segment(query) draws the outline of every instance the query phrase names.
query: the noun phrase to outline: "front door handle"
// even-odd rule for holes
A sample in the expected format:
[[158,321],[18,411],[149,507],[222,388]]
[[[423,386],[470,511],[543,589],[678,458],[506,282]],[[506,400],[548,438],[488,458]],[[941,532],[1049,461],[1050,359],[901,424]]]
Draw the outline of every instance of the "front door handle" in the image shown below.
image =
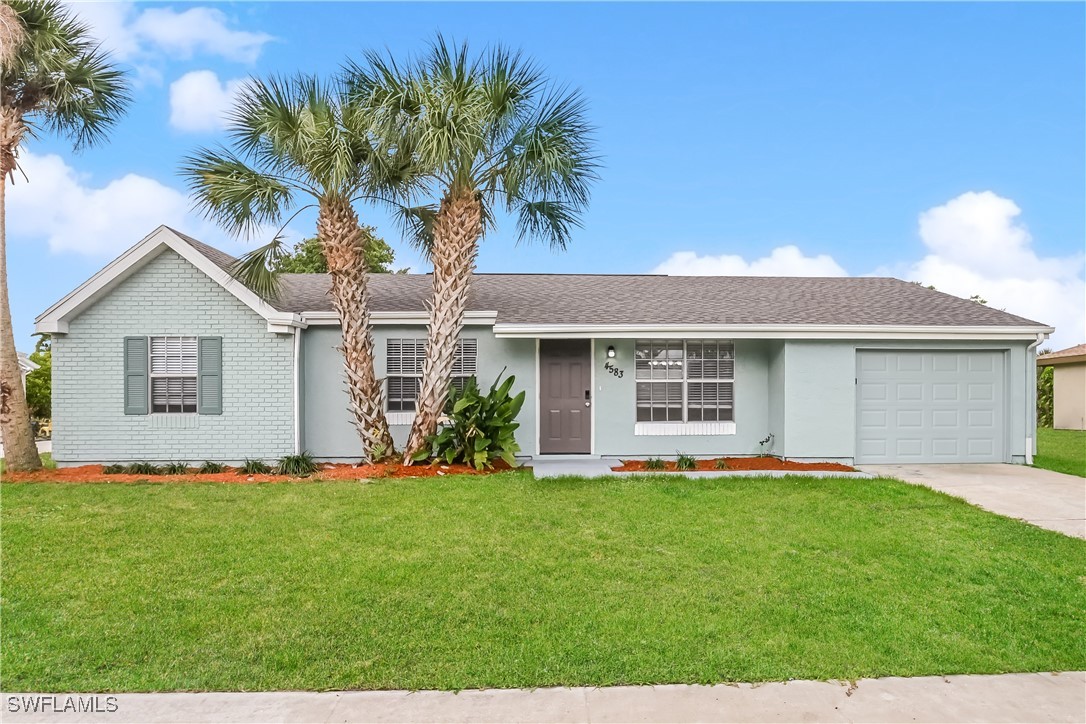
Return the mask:
[[585,407],[590,407],[590,390],[585,390]]

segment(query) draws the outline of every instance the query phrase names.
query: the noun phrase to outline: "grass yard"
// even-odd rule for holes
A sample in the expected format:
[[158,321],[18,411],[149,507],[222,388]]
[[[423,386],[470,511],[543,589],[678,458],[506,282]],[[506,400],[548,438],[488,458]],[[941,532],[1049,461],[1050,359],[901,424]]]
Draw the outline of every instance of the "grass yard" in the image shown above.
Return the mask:
[[0,659],[4,691],[95,691],[444,688],[703,682],[1086,669],[1086,542],[981,511],[949,496],[896,481],[804,478],[536,480],[516,471],[494,476],[290,484],[4,484],[2,494],[2,609]]
[[[56,464],[52,457],[51,453],[41,453],[40,457],[43,467],[50,469],[56,469]],[[5,459],[0,457],[0,474],[4,473],[6,469]]]
[[1063,473],[1086,477],[1086,431],[1066,430],[1057,430],[1050,428],[1038,428],[1038,453],[1034,459],[1034,466]]

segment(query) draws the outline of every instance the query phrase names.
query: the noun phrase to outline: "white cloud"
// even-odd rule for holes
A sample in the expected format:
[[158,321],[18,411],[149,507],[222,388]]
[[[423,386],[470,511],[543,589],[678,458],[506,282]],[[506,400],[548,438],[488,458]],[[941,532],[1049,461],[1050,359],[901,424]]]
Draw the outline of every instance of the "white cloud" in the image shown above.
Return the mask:
[[[181,191],[144,176],[129,174],[101,185],[92,185],[58,155],[41,155],[25,152],[20,157],[20,165],[30,182],[23,181],[20,173],[16,177],[20,182],[9,187],[7,217],[8,231],[12,239],[44,240],[52,253],[69,253],[110,258],[131,246],[162,224],[174,227],[233,254],[240,254],[254,247],[248,240],[235,240],[209,222],[192,212],[189,197]],[[261,229],[252,240],[262,243],[273,237],[274,229]],[[292,228],[284,233],[289,244],[301,237]]]
[[847,272],[828,255],[805,256],[795,244],[774,248],[769,255],[749,262],[739,255],[702,256],[690,251],[677,252],[655,268],[652,273],[660,274],[705,276],[710,275],[749,276],[846,276]]
[[179,11],[169,7],[138,8],[134,2],[80,2],[70,4],[72,10],[89,24],[93,33],[118,60],[132,61],[158,55],[165,55],[172,59],[186,60],[200,54],[219,57],[236,62],[252,63],[259,57],[264,45],[273,40],[273,36],[260,32],[232,29],[229,18],[220,9],[198,6]]
[[170,124],[181,131],[212,131],[224,128],[226,121],[226,115],[231,107],[236,96],[245,83],[245,78],[221,82],[216,74],[209,70],[200,70],[187,73],[170,85]]
[[[918,261],[903,261],[874,271],[880,275],[890,275],[935,286],[938,290],[965,298],[979,294],[989,306],[1056,327],[1056,331],[1045,345],[1058,349],[1086,341],[1086,285],[1083,254],[1064,258],[1039,256],[1028,229],[1019,219],[1022,210],[1011,200],[986,191],[968,192],[919,214],[918,233],[929,253]],[[805,256],[799,248],[791,245],[775,248],[770,255],[749,261],[738,255],[702,256],[690,251],[676,252],[652,272],[679,275],[841,276],[848,274],[830,255]]]
[[1082,254],[1065,258],[1037,256],[1028,228],[1017,219],[1022,212],[1015,203],[990,191],[966,193],[922,213],[919,218],[919,235],[930,254],[902,270],[905,278],[934,286],[941,291],[964,297],[979,294],[991,306],[1056,327],[1056,332],[1046,345],[1059,348],[1081,343],[1086,337],[1086,283],[1083,272],[1084,258]]

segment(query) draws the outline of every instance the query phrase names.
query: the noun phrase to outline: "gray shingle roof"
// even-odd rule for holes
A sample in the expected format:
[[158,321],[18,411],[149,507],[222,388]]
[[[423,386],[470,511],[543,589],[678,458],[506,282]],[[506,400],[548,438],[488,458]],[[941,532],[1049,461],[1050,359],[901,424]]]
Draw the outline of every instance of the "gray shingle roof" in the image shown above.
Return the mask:
[[[555,274],[475,274],[467,310],[497,312],[498,324],[575,325],[766,325],[1045,326],[1037,322],[901,280],[882,277],[755,277]],[[373,312],[423,312],[431,290],[431,275],[375,274],[369,275]],[[280,311],[300,312],[333,311],[328,274],[284,274],[280,297],[272,303]],[[187,241],[227,271],[235,258],[186,236]]]

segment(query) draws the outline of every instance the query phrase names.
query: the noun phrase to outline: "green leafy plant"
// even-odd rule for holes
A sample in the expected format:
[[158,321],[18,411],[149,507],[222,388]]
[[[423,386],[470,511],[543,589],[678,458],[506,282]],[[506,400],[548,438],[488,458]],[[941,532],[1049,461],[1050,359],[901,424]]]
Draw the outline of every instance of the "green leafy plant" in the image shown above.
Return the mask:
[[311,455],[307,452],[303,451],[302,453],[286,456],[280,459],[275,472],[280,475],[285,475],[303,477],[310,475],[317,471],[318,467]]
[[697,463],[696,459],[692,456],[682,453],[677,453],[676,464],[676,469],[683,471],[692,470],[696,469]]
[[252,475],[261,474],[270,474],[272,471],[271,467],[262,461],[254,459],[246,459],[239,470],[240,474]]
[[510,392],[516,377],[511,375],[502,383],[500,373],[487,394],[482,394],[474,378],[467,378],[462,390],[452,387],[444,410],[448,420],[437,434],[426,437],[427,446],[413,456],[413,460],[436,459],[448,463],[462,462],[480,470],[493,467],[494,461],[500,459],[515,467],[515,455],[520,449],[515,440],[515,432],[519,426],[515,419],[525,401],[525,391],[512,396]]
[[216,474],[224,472],[225,467],[222,464],[210,461],[205,461],[199,469],[199,474]]
[[662,458],[656,457],[645,460],[645,468],[648,470],[662,470],[666,469],[666,463]]
[[123,471],[125,474],[144,475],[162,475],[162,470],[160,467],[145,461],[140,461],[125,466]]
[[714,468],[718,470],[725,470],[730,468],[725,458],[718,458],[714,463]]
[[118,464],[111,464],[103,467],[103,474],[123,474],[125,471],[125,466]]
[[187,474],[189,471],[187,464],[183,462],[173,462],[164,466],[162,470],[162,474],[169,475],[180,475]]
[[1053,403],[1054,398],[1053,393],[1054,387],[1053,383],[1054,367],[1050,366],[1037,367],[1037,427],[1049,428],[1053,427],[1054,408]]

